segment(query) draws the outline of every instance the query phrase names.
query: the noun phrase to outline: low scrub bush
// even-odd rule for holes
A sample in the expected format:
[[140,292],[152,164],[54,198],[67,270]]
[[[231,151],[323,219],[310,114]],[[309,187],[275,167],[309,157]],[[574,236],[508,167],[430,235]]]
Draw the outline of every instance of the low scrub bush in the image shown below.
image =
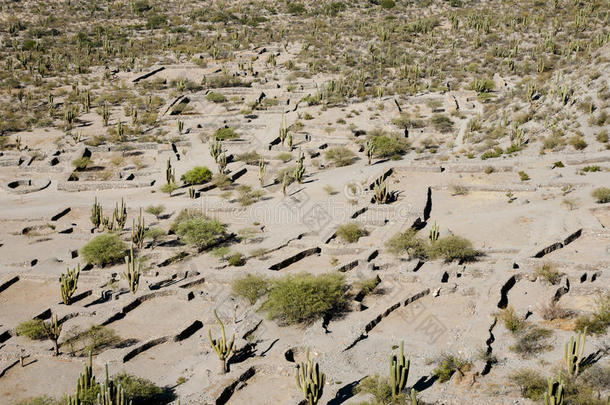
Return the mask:
[[441,383],[447,382],[455,372],[459,372],[462,377],[465,372],[469,371],[472,367],[472,363],[466,360],[457,357],[452,355],[444,355],[440,360],[438,364],[433,371],[433,375],[436,376]]
[[340,313],[345,309],[346,301],[345,295],[347,288],[343,276],[338,274],[326,274],[315,276],[307,272],[294,275],[290,275],[274,280],[269,289],[268,298],[261,309],[267,312],[270,319],[276,319],[280,324],[287,325],[300,323],[308,324],[326,316]]
[[595,189],[591,192],[591,196],[596,200],[596,202],[601,204],[610,202],[610,188],[604,187],[600,187]]
[[337,237],[343,241],[347,243],[354,243],[358,241],[360,237],[367,235],[367,231],[358,223],[350,223],[348,224],[340,225],[336,232]]
[[243,266],[246,262],[244,255],[241,253],[237,252],[229,256],[228,260],[227,260],[229,265],[239,267],[239,266]]
[[206,97],[207,100],[214,103],[222,103],[227,101],[226,97],[222,94],[217,92],[210,92]]
[[202,184],[208,182],[212,179],[212,174],[211,170],[204,166],[197,166],[192,169],[188,171],[183,175],[182,174],[181,180],[187,185],[197,185]]
[[17,326],[15,330],[18,336],[24,336],[32,340],[43,340],[47,339],[44,327],[44,322],[40,319],[34,319],[32,320],[24,321]]
[[325,155],[326,159],[332,162],[335,166],[339,167],[346,166],[352,164],[354,159],[356,156],[352,151],[345,147],[340,146],[338,147],[333,147],[326,151]]
[[529,369],[521,369],[509,376],[509,381],[520,388],[521,394],[524,397],[535,401],[539,401],[543,399],[545,393],[548,389],[548,381],[537,371]]
[[397,255],[407,254],[410,258],[427,259],[427,242],[423,239],[417,236],[417,232],[411,228],[406,231],[395,235],[388,240],[385,245],[386,249],[392,254]]
[[552,345],[548,344],[548,339],[552,336],[553,332],[550,330],[533,326],[522,329],[524,330],[518,334],[516,343],[509,347],[510,350],[519,354],[522,358],[527,359],[532,357],[542,352],[552,349]]
[[368,138],[371,142],[374,148],[374,156],[377,158],[386,158],[399,159],[409,150],[409,144],[406,139],[395,134],[389,134],[385,132],[377,130],[372,132]]
[[441,258],[446,262],[450,262],[454,260],[467,261],[474,261],[481,253],[473,248],[471,241],[459,236],[447,236],[437,240],[436,242],[432,243],[429,249],[429,256],[434,259]]
[[557,270],[553,264],[549,263],[544,263],[537,267],[535,271],[536,276],[543,279],[547,282],[553,285],[557,284],[560,281],[563,274]]
[[575,330],[580,331],[584,331],[586,329],[588,334],[604,335],[610,323],[610,293],[605,293],[597,297],[596,308],[592,315],[585,315],[576,319]]
[[124,389],[126,397],[131,401],[132,405],[162,405],[171,402],[174,398],[174,396],[170,389],[160,387],[153,383],[152,381],[134,376],[123,372],[117,375],[113,379],[114,383],[121,386]]
[[176,234],[186,243],[195,247],[201,250],[205,250],[215,246],[228,238],[228,234],[226,230],[226,226],[216,219],[209,219],[200,210],[183,210],[178,216],[170,228]]
[[230,128],[220,128],[215,131],[213,135],[214,138],[218,140],[224,140],[238,138],[238,134],[236,133],[234,129],[229,127]]
[[267,293],[270,282],[265,277],[249,274],[245,276],[234,280],[232,284],[232,289],[234,294],[247,300],[252,305],[256,303],[256,301]]
[[94,354],[98,354],[106,348],[116,346],[121,340],[114,330],[105,326],[97,325],[93,325],[85,330],[76,329],[72,330],[65,341],[62,346],[67,347],[72,355],[84,356],[91,352]]
[[504,324],[505,328],[514,334],[520,331],[524,328],[525,324],[525,320],[521,319],[516,313],[513,307],[509,307],[502,310],[496,314],[497,318]]
[[103,234],[95,237],[82,248],[80,253],[86,263],[92,264],[101,267],[114,264],[121,262],[124,258],[127,247],[125,243],[121,240],[117,234]]

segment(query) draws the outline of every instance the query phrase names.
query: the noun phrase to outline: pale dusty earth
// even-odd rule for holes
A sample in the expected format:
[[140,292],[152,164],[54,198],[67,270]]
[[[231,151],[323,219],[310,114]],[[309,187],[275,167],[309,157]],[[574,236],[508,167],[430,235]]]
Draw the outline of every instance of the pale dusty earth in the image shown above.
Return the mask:
[[[387,375],[389,353],[402,340],[412,363],[408,386],[415,386],[422,401],[441,404],[529,404],[506,377],[523,366],[544,371],[561,364],[564,344],[573,334],[573,319],[555,323],[542,320],[540,308],[555,297],[562,306],[583,314],[593,312],[596,295],[608,292],[610,255],[610,205],[596,203],[590,195],[593,188],[610,185],[610,152],[593,148],[538,154],[538,148],[527,148],[519,154],[481,161],[451,154],[460,149],[467,121],[483,109],[474,92],[465,90],[422,94],[397,100],[402,109],[429,116],[428,99],[438,100],[446,113],[458,108],[464,118],[456,118],[455,130],[443,135],[430,128],[411,130],[408,138],[414,145],[431,136],[444,152],[429,148],[406,154],[402,160],[374,160],[370,167],[348,125],[338,125],[333,132],[324,129],[354,110],[347,122],[365,131],[380,128],[396,130],[390,121],[399,115],[394,96],[328,108],[295,103],[327,78],[299,79],[300,90],[288,94],[281,67],[273,80],[247,88],[226,88],[218,90],[237,105],[217,105],[205,100],[207,89],[188,95],[190,111],[178,117],[184,122],[184,133],[172,144],[128,142],[129,149],[66,143],[59,147],[51,140],[62,132],[38,129],[20,135],[23,149],[5,151],[0,158],[0,285],[0,404],[44,394],[56,397],[73,392],[75,380],[87,359],[70,355],[65,346],[55,358],[50,341],[31,341],[13,332],[18,323],[37,317],[48,319],[51,311],[63,321],[63,331],[103,324],[117,332],[124,344],[106,349],[93,357],[97,373],[107,364],[111,374],[126,371],[172,389],[182,404],[218,403],[239,404],[297,404],[302,398],[294,383],[295,366],[308,347],[327,377],[322,404],[357,404],[367,397],[350,393],[350,387],[369,374]],[[128,222],[120,237],[129,242],[132,222],[141,207],[163,203],[167,215],[158,220],[144,212],[145,224],[167,230],[180,209],[198,208],[227,224],[231,232],[254,227],[256,235],[230,247],[248,256],[255,248],[270,251],[261,257],[249,257],[244,267],[233,267],[207,253],[192,255],[166,266],[163,261],[186,249],[171,234],[142,250],[147,263],[139,291],[133,296],[120,276],[125,265],[82,269],[77,293],[89,293],[69,306],[60,303],[58,277],[67,267],[86,266],[77,251],[99,231],[92,231],[89,215],[95,197],[108,213],[123,198],[128,207]],[[319,275],[340,269],[350,283],[378,276],[379,286],[343,316],[305,326],[281,326],[245,302],[231,295],[231,280],[248,273],[276,277],[306,271]],[[240,138],[222,143],[228,155],[256,150],[269,163],[264,198],[245,208],[218,189],[205,190],[191,200],[185,187],[168,196],[158,190],[165,183],[165,165],[170,159],[178,177],[197,164],[217,170],[204,135],[224,125],[235,127]],[[468,238],[485,255],[470,263],[408,260],[386,253],[384,243],[393,235],[409,228],[417,218],[425,221],[422,236],[436,223],[442,236],[453,234]],[[515,339],[493,315],[508,305],[532,323],[552,330],[551,349],[527,360],[508,349]],[[274,173],[287,166],[275,157],[289,148],[275,144],[283,116],[289,125],[307,112],[314,118],[295,134],[294,157],[299,149],[305,153],[305,182],[291,185],[285,198],[279,184],[273,184]],[[220,364],[207,339],[208,329],[220,333],[211,310],[217,309],[230,334],[235,333],[237,348],[251,347],[252,355],[230,365],[230,374],[219,375]],[[472,361],[471,370],[444,383],[430,381],[436,358],[447,352]],[[191,64],[167,65],[150,79],[198,78],[219,71],[212,60],[206,69]],[[101,179],[92,169],[71,182],[71,161],[89,152],[95,166],[110,168],[112,178]],[[371,182],[386,175],[390,189],[399,192],[398,201],[385,205],[371,204]],[[356,243],[346,244],[332,237],[338,225],[351,221],[361,223],[369,232]],[[324,149],[342,144],[356,153],[357,159],[347,167],[334,167],[324,158]],[[262,93],[281,102],[248,118],[238,113],[240,103],[254,100]],[[226,168],[232,174],[247,170],[235,183],[258,188],[258,168],[233,160]],[[535,276],[536,267],[551,262],[563,275],[555,286]],[[81,128],[84,138],[103,130],[100,117],[93,112],[80,118],[92,124]],[[608,348],[608,335],[588,337],[586,355]],[[313,247],[318,250],[276,271],[273,265]],[[266,55],[277,52],[280,63],[288,53],[269,45],[254,66],[261,69]],[[166,129],[177,133],[177,117],[167,113],[161,118]],[[132,80],[145,72],[118,73],[115,79],[136,87]],[[578,202],[572,210],[565,206],[564,185],[574,185],[568,196]],[[498,361],[489,368],[478,354],[490,350]],[[29,161],[27,151],[44,150],[46,159]],[[603,168],[599,172],[583,174],[577,170],[592,163]],[[558,241],[562,246],[539,257],[535,255]],[[469,193],[453,196],[454,185],[466,186]],[[194,328],[183,341],[174,338],[193,324]],[[498,92],[509,91],[511,79],[495,78],[505,84]],[[19,354],[28,354],[25,367],[18,365]],[[519,170],[528,173],[530,180],[520,181]],[[563,161],[565,168],[551,168],[555,161]],[[122,163],[113,167],[110,160],[119,156]],[[239,55],[250,59],[257,50]],[[429,219],[423,211],[430,204]],[[66,215],[52,218],[68,208]],[[14,188],[11,181],[24,181]]]

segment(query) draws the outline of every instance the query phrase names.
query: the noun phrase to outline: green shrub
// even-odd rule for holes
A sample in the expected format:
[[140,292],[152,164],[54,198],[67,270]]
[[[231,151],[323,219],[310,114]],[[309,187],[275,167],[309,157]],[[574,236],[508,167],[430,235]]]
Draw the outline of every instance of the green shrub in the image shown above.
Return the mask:
[[522,330],[525,325],[525,320],[518,317],[513,307],[509,307],[504,309],[496,314],[497,318],[504,324],[505,328],[514,334]]
[[447,237],[440,238],[430,246],[429,252],[429,256],[434,259],[437,258],[443,258],[446,262],[450,262],[454,260],[467,261],[475,260],[481,253],[473,248],[471,241],[459,236],[445,236]]
[[243,206],[248,206],[260,200],[260,199],[264,194],[264,190],[252,190],[252,187],[248,185],[241,185],[237,187],[238,196],[237,199],[239,203]]
[[122,242],[117,234],[103,234],[95,237],[84,246],[81,250],[81,255],[86,263],[92,264],[101,267],[121,262],[124,258],[127,248],[126,244]]
[[175,232],[186,243],[195,247],[200,250],[205,250],[210,248],[227,239],[228,235],[226,230],[226,226],[216,219],[209,219],[204,216],[201,216],[190,219],[188,219],[177,224]]
[[380,4],[382,8],[386,9],[390,9],[395,7],[396,3],[395,4],[394,0],[381,0]]
[[509,347],[510,350],[519,354],[525,359],[530,358],[544,351],[547,351],[553,349],[551,345],[546,342],[551,337],[553,332],[550,330],[537,327],[530,327],[524,329],[518,336],[515,344]]
[[267,293],[269,286],[269,282],[265,277],[249,274],[233,281],[232,286],[233,293],[238,296],[247,299],[251,305],[254,305],[258,299]]
[[495,86],[494,81],[491,79],[476,79],[470,84],[469,88],[475,91],[480,94],[483,93],[488,93],[494,90]]
[[571,137],[569,141],[569,144],[574,147],[573,148],[577,150],[581,150],[585,149],[588,145],[585,141],[582,136],[578,135],[574,135],[576,136]]
[[169,403],[172,400],[174,396],[169,389],[162,388],[156,385],[151,381],[128,374],[123,372],[117,375],[113,379],[114,383],[121,386],[124,389],[126,397],[131,401],[133,405],[161,405]]
[[249,165],[258,165],[259,162],[261,157],[256,151],[250,151],[252,152],[247,152],[236,156],[236,160],[241,161]]
[[539,372],[529,369],[521,369],[509,376],[511,383],[519,387],[521,391],[521,395],[526,398],[536,401],[542,400],[544,395],[548,388],[548,382]]
[[596,200],[596,202],[601,204],[610,202],[610,188],[604,187],[600,187],[595,189],[591,192],[591,196]]
[[24,336],[32,340],[43,340],[47,339],[44,327],[44,321],[40,319],[34,319],[32,320],[24,321],[17,326],[15,330],[18,336]]
[[153,29],[157,29],[167,25],[167,17],[163,15],[153,15],[148,18],[146,25],[147,28],[152,30]]
[[426,241],[418,237],[416,231],[412,229],[408,229],[407,231],[395,235],[388,240],[385,245],[388,252],[398,256],[406,253],[411,258],[425,259],[428,255],[428,249]]
[[495,158],[499,157],[503,154],[503,150],[499,147],[496,147],[492,150],[491,150],[484,152],[481,156],[481,160],[485,160],[491,158]]
[[207,100],[214,103],[222,103],[227,101],[226,97],[223,94],[215,92],[210,92],[206,97]]
[[592,165],[590,166],[586,166],[582,168],[582,171],[585,172],[599,172],[601,171],[601,167],[597,165]]
[[286,163],[292,159],[292,154],[287,152],[283,152],[279,154],[274,158],[280,160],[284,163]]
[[234,129],[229,127],[230,128],[220,128],[215,131],[213,135],[215,139],[220,140],[224,140],[237,138],[238,136]]
[[409,145],[407,140],[395,134],[389,134],[379,131],[375,131],[369,138],[374,148],[374,154],[376,158],[387,158],[398,159],[408,151]]
[[81,157],[72,161],[72,164],[78,172],[86,169],[89,164],[91,164],[91,159],[88,157]]
[[287,4],[287,12],[290,14],[296,15],[303,14],[307,11],[306,10],[303,4],[299,3],[292,3],[292,2]]
[[267,301],[263,304],[262,309],[267,312],[270,319],[274,319],[285,325],[300,323],[310,323],[324,316],[343,311],[346,303],[345,293],[347,289],[342,275],[336,274],[326,274],[315,276],[308,273],[301,273],[296,275],[290,275],[274,280],[270,287]]
[[354,159],[356,155],[352,151],[347,148],[342,146],[333,147],[326,151],[325,156],[327,160],[331,161],[335,166],[340,167],[346,166],[352,164]]
[[155,216],[158,220],[160,216],[165,210],[165,209],[164,205],[160,205],[154,206],[156,205],[149,205],[145,210],[145,212]]
[[207,167],[203,166],[197,166],[192,169],[188,171],[183,175],[182,174],[181,180],[187,185],[196,185],[206,183],[212,179],[212,172]]
[[368,295],[376,288],[380,281],[377,276],[367,279],[358,281],[354,284],[354,288],[359,291],[365,296]]
[[68,337],[62,345],[69,348],[70,353],[73,355],[82,356],[86,355],[90,352],[97,354],[101,352],[106,348],[115,346],[120,342],[120,338],[113,329],[100,325],[93,325],[85,330],[76,329],[70,332]]
[[358,241],[360,237],[367,235],[367,231],[358,223],[347,223],[349,224],[340,225],[337,229],[336,234],[338,238],[347,243],[354,243]]
[[445,115],[441,114],[434,114],[430,119],[430,124],[438,131],[442,133],[448,133],[452,131],[454,123],[450,118]]
[[242,253],[236,252],[229,257],[228,260],[229,265],[238,267],[239,266],[243,266],[246,262],[244,255]]
[[518,174],[520,178],[521,181],[526,181],[530,180],[530,179],[529,175],[525,172],[523,171],[519,171]]
[[371,404],[378,405],[408,404],[407,399],[405,394],[401,394],[395,398],[392,397],[392,387],[387,377],[382,377],[378,375],[364,377],[353,390],[352,394],[366,394],[372,396],[372,403],[366,402],[359,404],[362,405],[367,405]]
[[553,285],[557,284],[560,280],[563,274],[556,270],[554,266],[550,263],[544,263],[537,267],[535,271],[536,276],[541,277],[549,283]]
[[432,374],[438,378],[439,382],[443,383],[449,380],[454,373],[459,371],[462,374],[470,370],[472,363],[466,360],[456,357],[452,355],[445,355],[441,357],[438,365],[435,368]]

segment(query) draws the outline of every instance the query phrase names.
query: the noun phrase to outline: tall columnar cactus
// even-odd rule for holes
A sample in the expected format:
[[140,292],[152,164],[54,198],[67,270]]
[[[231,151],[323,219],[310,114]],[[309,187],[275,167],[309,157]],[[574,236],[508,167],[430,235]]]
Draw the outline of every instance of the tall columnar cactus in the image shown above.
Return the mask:
[[102,116],[103,124],[105,127],[108,126],[110,117],[110,113],[107,104],[104,104],[102,107]]
[[102,222],[102,226],[103,230],[107,231],[112,232],[114,228],[115,218],[115,217],[113,212],[113,216],[109,218],[110,217],[103,217]]
[[83,371],[79,376],[77,381],[76,394],[76,398],[80,399],[82,395],[96,385],[97,385],[95,378],[93,374],[92,361],[92,353],[93,352],[89,351],[88,363],[84,367]]
[[80,272],[80,263],[75,269],[71,269],[67,268],[67,272],[60,275],[60,291],[62,300],[65,305],[71,305],[71,299],[77,288],[77,285]]
[[389,200],[390,194],[388,186],[385,180],[378,179],[375,183],[373,191],[374,191],[373,199],[375,203],[380,204],[386,204]]
[[288,133],[286,138],[287,140],[289,150],[292,151],[293,146],[294,142],[294,138],[292,132]]
[[197,193],[194,187],[189,187],[188,191],[189,195],[189,198],[193,199],[196,198]]
[[429,233],[429,238],[431,242],[435,242],[438,240],[439,236],[439,228],[435,221]]
[[104,383],[100,387],[100,392],[97,396],[96,405],[131,405],[132,401],[128,400],[127,396],[124,390],[120,384],[116,384],[116,382],[109,379],[108,367],[107,363],[105,367],[106,378]]
[[305,172],[304,159],[304,155],[301,150],[300,152],[299,150],[299,155],[297,161],[297,165],[294,171],[294,176],[295,180],[299,183],[302,183],[303,177]]
[[267,164],[262,157],[261,157],[258,164],[259,170],[258,176],[259,178],[260,186],[263,187],[264,183],[264,177],[266,172]]
[[182,120],[178,120],[177,123],[178,127],[178,131],[180,135],[183,132],[184,128],[184,122]]
[[121,199],[121,203],[120,207],[116,202],[113,215],[116,222],[119,230],[123,230],[124,227],[126,223],[127,217],[127,208],[123,198]]
[[58,324],[58,319],[56,315],[52,315],[49,323],[43,322],[43,326],[45,334],[49,340],[53,341],[54,347],[54,352],[56,356],[59,355],[59,346],[58,342],[62,329],[62,324]]
[[326,378],[324,373],[321,372],[318,363],[312,363],[309,357],[309,349],[307,349],[306,356],[306,361],[297,366],[296,378],[297,386],[304,394],[308,405],[316,405],[322,396]]
[[130,254],[125,257],[126,270],[124,271],[123,275],[128,284],[130,292],[134,295],[137,291],[139,286],[139,281],[141,270],[141,262],[142,261],[138,260],[137,265],[134,256],[133,245],[130,249]]
[[141,249],[143,245],[144,240],[145,228],[145,224],[144,219],[142,216],[142,209],[140,208],[137,224],[135,219],[132,219],[132,241],[134,245]]
[[569,376],[574,377],[578,376],[580,364],[583,358],[584,347],[586,338],[587,329],[586,326],[584,331],[579,333],[576,340],[573,335],[570,339],[570,342],[565,344],[564,360],[564,364],[567,370]]
[[368,165],[371,165],[375,150],[375,146],[372,142],[371,140],[367,140],[364,146],[364,150],[368,160]]
[[284,198],[287,194],[287,187],[289,183],[289,177],[288,173],[284,173],[284,175],[282,179],[282,191]]
[[166,183],[169,184],[174,184],[175,182],[175,169],[172,167],[170,158],[168,159],[166,167]]
[[214,159],[217,164],[218,160],[218,159],[222,152],[222,143],[221,141],[217,139],[213,139],[210,143],[210,154]]
[[411,389],[410,394],[410,404],[413,405],[418,405],[417,398],[417,393],[415,389]]
[[90,91],[88,90],[85,91],[83,98],[83,106],[85,113],[89,113],[90,112],[91,100]]
[[279,137],[282,145],[283,146],[288,135],[288,129],[286,126],[285,115],[283,114],[282,116],[279,133]]
[[564,388],[563,383],[561,377],[558,381],[552,378],[548,378],[548,391],[544,395],[544,405],[563,405],[564,397]]
[[225,153],[224,152],[218,157],[217,161],[218,169],[219,173],[223,174],[227,165],[227,157]]
[[218,316],[216,310],[214,310],[214,315],[216,319],[220,325],[221,329],[222,337],[218,339],[213,339],[209,328],[208,333],[211,346],[214,350],[222,363],[222,373],[225,373],[229,371],[229,364],[228,360],[230,359],[233,349],[234,339],[235,335],[233,334],[230,342],[227,343],[224,325]]
[[404,342],[401,341],[400,346],[400,354],[398,355],[392,354],[390,358],[390,383],[392,390],[392,396],[395,398],[400,395],[406,386],[407,382],[410,364],[410,359],[406,359],[404,355]]
[[99,229],[103,222],[103,211],[101,206],[102,205],[97,202],[97,197],[95,197],[94,203],[92,207],[90,219],[93,226],[97,229]]

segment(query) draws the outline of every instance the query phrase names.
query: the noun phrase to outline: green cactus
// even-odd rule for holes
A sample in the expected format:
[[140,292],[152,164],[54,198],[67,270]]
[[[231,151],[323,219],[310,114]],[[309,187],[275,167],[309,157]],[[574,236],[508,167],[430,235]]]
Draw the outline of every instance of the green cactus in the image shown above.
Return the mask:
[[223,174],[225,170],[227,165],[227,157],[225,153],[223,152],[218,158],[217,162],[219,173]]
[[134,256],[133,246],[131,246],[129,255],[125,257],[126,270],[124,271],[123,275],[128,284],[130,292],[134,295],[137,291],[139,286],[139,282],[141,270],[141,262],[142,261],[138,260],[137,265]]
[[43,326],[45,334],[49,340],[53,341],[54,347],[54,352],[57,357],[59,354],[59,346],[58,342],[62,329],[62,324],[58,324],[58,319],[56,315],[52,315],[49,323],[43,322]]
[[304,161],[304,155],[301,150],[300,152],[299,150],[299,155],[297,161],[297,165],[294,171],[294,176],[295,180],[299,183],[302,183],[303,177],[305,172]]
[[144,219],[142,216],[142,209],[140,208],[137,224],[135,219],[132,219],[132,243],[140,249],[142,248],[144,240],[145,228],[145,224]]
[[109,218],[110,217],[103,217],[102,222],[102,228],[106,231],[112,232],[114,228],[114,224],[115,220],[114,214],[113,212],[113,216]]
[[71,305],[71,299],[77,288],[78,279],[80,274],[80,263],[76,269],[71,270],[67,267],[67,272],[60,275],[60,291],[62,300],[65,305]]
[[401,341],[400,346],[400,354],[399,356],[392,354],[390,358],[390,382],[392,390],[392,397],[396,398],[399,396],[406,386],[410,365],[410,359],[406,359],[404,355],[404,342]]
[[584,331],[579,333],[576,340],[573,335],[570,339],[570,342],[565,344],[564,359],[564,364],[570,377],[576,377],[579,372],[579,368],[582,361],[587,331],[587,327],[585,327]]
[[121,203],[120,207],[116,202],[114,211],[113,216],[117,224],[117,226],[119,230],[123,230],[126,223],[127,215],[127,208],[123,198],[121,199]]
[[170,158],[168,159],[166,167],[166,183],[169,184],[174,184],[175,182],[175,169],[172,167]]
[[288,129],[286,126],[285,115],[283,114],[282,116],[279,133],[279,137],[282,145],[283,146],[288,135]]
[[230,342],[227,343],[224,325],[218,316],[216,310],[214,310],[214,315],[216,319],[220,325],[221,329],[222,337],[218,339],[213,339],[209,328],[208,333],[211,346],[214,350],[222,363],[222,373],[225,373],[229,371],[229,364],[228,360],[230,359],[233,349],[235,335],[233,334]]
[[372,142],[371,140],[367,140],[364,146],[364,150],[368,160],[368,165],[371,165],[375,150],[375,146]]
[[289,183],[289,177],[288,173],[284,173],[284,175],[282,179],[282,192],[284,197],[286,196],[287,192],[287,187]]
[[127,400],[126,394],[122,386],[109,379],[107,363],[105,367],[106,378],[105,382],[101,385],[100,390],[101,392],[97,395],[96,405],[130,405],[133,403]]
[[222,152],[222,143],[219,139],[215,139],[210,142],[210,153],[211,155],[214,159],[217,164],[219,156]]
[[83,98],[83,108],[86,114],[90,112],[91,103],[91,100],[90,91],[88,90],[85,91]]
[[182,120],[178,120],[177,122],[178,128],[178,132],[181,134],[183,132],[184,128],[184,122]]
[[267,164],[261,156],[258,166],[259,168],[259,172],[258,177],[259,175],[259,180],[261,188],[263,187],[264,183],[264,177],[266,172]]
[[123,125],[121,121],[120,120],[117,124],[117,133],[119,141],[123,141],[124,140],[125,130]]
[[380,204],[385,204],[389,202],[390,194],[387,183],[388,182],[384,180],[379,179],[375,182],[373,191],[374,191],[373,199],[375,203]]
[[102,107],[102,114],[103,126],[107,127],[109,123],[110,113],[107,104],[104,104]]
[[80,374],[77,381],[76,394],[74,398],[68,397],[74,402],[69,402],[69,404],[80,404],[80,398],[88,391],[92,388],[97,385],[95,378],[93,374],[92,361],[92,353],[90,350],[88,356],[88,364],[84,365],[84,370]]
[[100,203],[99,205],[96,196],[92,207],[90,219],[92,224],[95,228],[95,229],[99,229],[102,224],[103,218],[103,211]]
[[411,389],[410,394],[410,401],[411,405],[416,405],[418,404],[417,399],[417,393],[415,389]]
[[189,187],[188,191],[189,195],[189,198],[194,199],[196,196],[196,191],[194,187]]
[[429,238],[431,242],[435,242],[438,240],[439,236],[439,228],[435,221],[429,233]]
[[564,400],[564,388],[563,383],[561,377],[558,381],[552,378],[548,378],[548,392],[545,392],[544,397],[544,405],[562,405]]
[[288,132],[287,138],[288,148],[292,151],[294,140],[293,134],[290,132],[289,134]]
[[324,387],[326,378],[324,373],[321,372],[318,363],[312,363],[309,357],[309,349],[307,349],[306,356],[306,361],[297,366],[296,379],[297,385],[304,395],[308,405],[316,405],[323,394]]

